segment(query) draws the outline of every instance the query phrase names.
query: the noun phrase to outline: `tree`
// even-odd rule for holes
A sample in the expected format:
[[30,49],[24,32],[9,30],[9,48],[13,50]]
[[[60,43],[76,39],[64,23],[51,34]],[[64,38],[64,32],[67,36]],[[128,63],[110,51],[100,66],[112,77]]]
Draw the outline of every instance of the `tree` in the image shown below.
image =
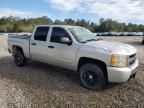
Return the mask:
[[22,31],[19,24],[15,23],[13,27],[13,32],[22,32]]
[[56,19],[54,23],[54,24],[58,24],[62,25],[64,23],[60,20]]
[[125,31],[128,32],[144,32],[144,25],[140,24],[140,25],[129,23],[130,24],[120,23],[114,20],[110,19],[106,19],[102,18],[100,19],[98,25],[97,23],[88,21],[84,19],[80,19],[74,20],[70,18],[69,19],[65,19],[64,21],[56,19],[54,22],[50,17],[44,16],[36,18],[23,18],[10,16],[8,17],[4,17],[0,18],[0,32],[32,32],[33,27],[36,25],[47,25],[51,24],[72,25],[81,26],[87,28],[93,32],[108,32],[112,31],[121,32]]
[[71,19],[65,19],[64,22],[64,24],[71,25],[75,25],[75,20]]

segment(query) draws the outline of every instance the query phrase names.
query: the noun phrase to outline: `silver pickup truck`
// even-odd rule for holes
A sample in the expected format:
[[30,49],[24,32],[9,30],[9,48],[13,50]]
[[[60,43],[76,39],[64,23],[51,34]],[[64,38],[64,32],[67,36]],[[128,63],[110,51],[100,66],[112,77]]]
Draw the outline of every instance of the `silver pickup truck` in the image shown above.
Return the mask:
[[9,52],[13,54],[15,63],[18,66],[23,66],[25,65],[27,60],[33,60],[42,62],[57,66],[75,71],[79,72],[80,81],[85,88],[91,89],[100,90],[109,82],[124,82],[130,79],[130,78],[134,78],[137,72],[138,66],[139,65],[138,60],[136,56],[137,51],[134,47],[127,44],[120,43],[116,42],[110,42],[100,39],[87,29],[82,27],[75,26],[61,25],[40,25],[35,27],[32,36],[9,36],[8,40]]

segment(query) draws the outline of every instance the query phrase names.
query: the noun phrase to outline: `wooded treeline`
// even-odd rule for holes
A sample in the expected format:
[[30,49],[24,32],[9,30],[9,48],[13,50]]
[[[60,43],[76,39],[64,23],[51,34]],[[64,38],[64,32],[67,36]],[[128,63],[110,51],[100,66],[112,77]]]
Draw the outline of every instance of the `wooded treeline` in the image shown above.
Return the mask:
[[73,25],[85,27],[89,29],[93,32],[108,32],[112,31],[117,32],[143,32],[144,30],[144,25],[140,24],[141,25],[136,24],[128,23],[130,24],[120,23],[114,20],[110,19],[105,19],[101,18],[99,21],[99,23],[91,22],[84,19],[80,19],[74,20],[70,18],[71,19],[66,19],[63,21],[56,19],[57,20],[52,20],[52,19],[45,16],[37,18],[22,18],[10,16],[11,17],[4,17],[0,18],[0,32],[32,32],[34,26],[37,25],[44,24],[42,25],[49,24],[56,24],[69,25]]

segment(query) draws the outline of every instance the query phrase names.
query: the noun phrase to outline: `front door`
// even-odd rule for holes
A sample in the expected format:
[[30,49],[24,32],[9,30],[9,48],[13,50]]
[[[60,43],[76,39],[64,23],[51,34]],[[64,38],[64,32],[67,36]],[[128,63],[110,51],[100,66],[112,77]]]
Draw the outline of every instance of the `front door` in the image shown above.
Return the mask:
[[68,68],[72,68],[72,65],[75,65],[72,63],[74,63],[76,48],[74,43],[71,44],[73,45],[70,45],[64,44],[60,42],[61,37],[69,37],[67,38],[71,39],[70,35],[68,33],[64,28],[58,27],[53,27],[52,30],[50,39],[49,48],[49,56],[51,60],[52,63],[62,67]]

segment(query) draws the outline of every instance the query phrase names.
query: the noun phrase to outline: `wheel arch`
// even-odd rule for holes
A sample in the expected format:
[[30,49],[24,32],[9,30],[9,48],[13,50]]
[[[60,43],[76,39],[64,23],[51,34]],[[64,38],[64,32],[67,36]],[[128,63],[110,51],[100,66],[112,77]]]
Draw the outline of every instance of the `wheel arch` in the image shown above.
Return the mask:
[[87,63],[91,63],[95,64],[101,68],[106,79],[108,79],[108,76],[106,63],[103,62],[103,61],[91,58],[85,57],[81,57],[78,62],[77,71],[79,71],[80,67],[85,64]]
[[14,55],[16,51],[20,51],[24,54],[22,47],[15,45],[13,45],[13,47],[12,45],[13,53]]

